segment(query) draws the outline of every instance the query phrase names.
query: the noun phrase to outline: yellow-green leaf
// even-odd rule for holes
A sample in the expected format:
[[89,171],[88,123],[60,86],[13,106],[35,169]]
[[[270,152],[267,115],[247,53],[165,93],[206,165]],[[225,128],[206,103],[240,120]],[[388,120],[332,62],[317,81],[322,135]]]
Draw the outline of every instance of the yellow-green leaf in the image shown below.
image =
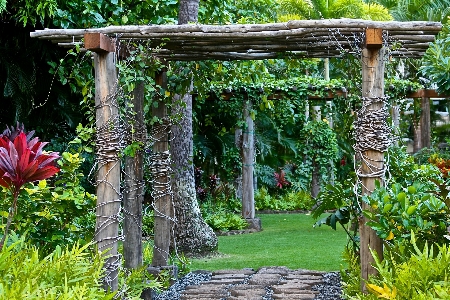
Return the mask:
[[46,188],[47,184],[46,180],[45,179],[40,181],[39,182],[38,184],[39,188],[43,189]]
[[394,237],[394,235],[392,231],[390,231],[388,237],[387,236],[386,240],[392,240]]

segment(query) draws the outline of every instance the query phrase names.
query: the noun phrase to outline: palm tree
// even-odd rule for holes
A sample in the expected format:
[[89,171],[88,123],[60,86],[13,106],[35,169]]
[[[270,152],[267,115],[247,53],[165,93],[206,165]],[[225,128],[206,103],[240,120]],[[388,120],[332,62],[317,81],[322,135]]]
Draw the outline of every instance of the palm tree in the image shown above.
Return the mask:
[[428,21],[445,22],[450,13],[450,0],[375,0],[373,1],[387,8],[396,21]]

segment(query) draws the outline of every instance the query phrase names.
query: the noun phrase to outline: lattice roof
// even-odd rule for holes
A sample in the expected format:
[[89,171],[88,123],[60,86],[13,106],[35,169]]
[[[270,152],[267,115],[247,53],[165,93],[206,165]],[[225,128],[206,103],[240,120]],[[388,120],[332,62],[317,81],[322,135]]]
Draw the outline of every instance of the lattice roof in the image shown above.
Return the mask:
[[350,19],[328,19],[326,20],[302,20],[283,23],[234,25],[203,25],[199,24],[179,25],[119,26],[112,26],[101,28],[79,29],[48,29],[40,30],[30,33],[31,37],[46,39],[65,47],[71,47],[76,43],[83,43],[83,37],[85,33],[101,33],[120,40],[150,41],[154,55],[169,60],[201,60],[216,59],[220,60],[261,59],[287,57],[313,57],[320,58],[341,56],[344,52],[357,52],[364,43],[367,28],[379,28],[383,30],[383,45],[388,47],[392,56],[409,57],[421,57],[442,27],[441,23],[417,21],[411,22],[386,22]]

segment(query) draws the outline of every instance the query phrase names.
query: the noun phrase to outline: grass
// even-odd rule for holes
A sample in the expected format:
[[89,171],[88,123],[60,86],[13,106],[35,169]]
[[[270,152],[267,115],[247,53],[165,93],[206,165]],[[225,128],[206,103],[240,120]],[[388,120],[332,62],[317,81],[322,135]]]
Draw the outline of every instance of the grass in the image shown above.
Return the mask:
[[302,214],[267,214],[256,216],[261,219],[263,231],[255,233],[229,236],[219,236],[219,256],[209,258],[191,259],[191,270],[210,270],[250,268],[257,269],[263,266],[285,266],[292,269],[305,269],[325,271],[339,271],[342,260],[342,253],[347,242],[345,231],[340,227],[336,232],[327,226],[313,228],[314,220],[310,215]]

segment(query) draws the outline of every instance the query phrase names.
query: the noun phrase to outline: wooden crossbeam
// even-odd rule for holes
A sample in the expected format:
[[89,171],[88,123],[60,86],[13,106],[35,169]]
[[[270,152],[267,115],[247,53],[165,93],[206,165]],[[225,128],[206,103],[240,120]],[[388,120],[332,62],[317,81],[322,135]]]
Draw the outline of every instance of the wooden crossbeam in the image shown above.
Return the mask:
[[115,41],[106,35],[102,33],[85,33],[84,36],[84,48],[91,51],[98,53],[115,52]]

